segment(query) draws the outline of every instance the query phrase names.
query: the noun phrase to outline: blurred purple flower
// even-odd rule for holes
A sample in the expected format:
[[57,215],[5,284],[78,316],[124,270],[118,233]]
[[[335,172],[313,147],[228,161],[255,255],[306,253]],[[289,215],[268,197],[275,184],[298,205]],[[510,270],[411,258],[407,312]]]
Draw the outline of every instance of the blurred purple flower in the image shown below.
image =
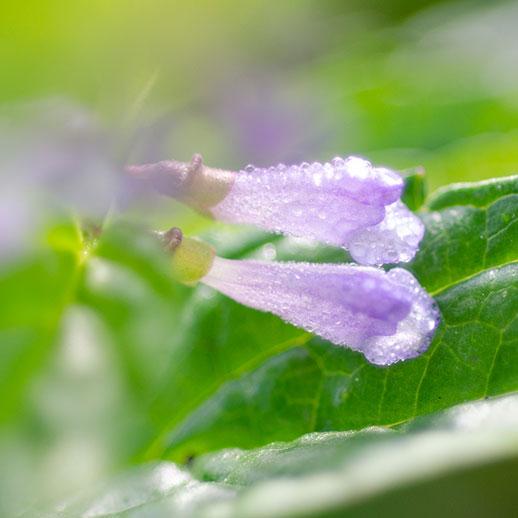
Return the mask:
[[303,160],[303,157],[317,152],[336,133],[333,120],[328,116],[321,92],[312,88],[294,88],[271,70],[258,67],[256,63],[253,70],[238,74],[239,89],[229,88],[227,83],[215,91],[213,103],[218,125],[223,128],[228,128],[232,145],[232,156],[254,162],[259,161],[267,157],[274,163],[278,161],[294,162]]
[[118,185],[115,165],[112,156],[114,145],[113,140],[89,112],[82,107],[66,100],[55,99],[28,103],[15,106],[3,111],[0,117],[0,167],[4,182],[8,183],[22,195],[33,193],[42,198],[45,197],[44,203],[68,206],[88,215],[98,215],[107,210]]
[[376,268],[345,264],[285,263],[231,260],[215,257],[210,271],[201,281],[239,302],[253,308],[274,313],[288,322],[321,336],[336,344],[347,346],[363,353],[370,362],[380,365],[387,365],[417,356],[426,350],[437,325],[439,315],[433,301],[408,271],[397,268],[387,272]]

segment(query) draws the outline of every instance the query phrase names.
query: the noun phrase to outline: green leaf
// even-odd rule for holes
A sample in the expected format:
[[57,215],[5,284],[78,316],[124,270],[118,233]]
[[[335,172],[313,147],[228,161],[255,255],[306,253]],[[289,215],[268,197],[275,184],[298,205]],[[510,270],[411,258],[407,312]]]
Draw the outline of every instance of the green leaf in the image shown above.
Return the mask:
[[[291,439],[305,432],[328,430],[356,429],[371,425],[393,425],[462,402],[518,390],[517,306],[518,302],[518,270],[517,219],[518,177],[475,184],[455,186],[436,195],[421,214],[428,229],[422,247],[411,268],[424,286],[435,296],[442,315],[442,323],[427,353],[417,359],[382,368],[368,364],[361,355],[316,338],[283,324],[277,318],[250,310],[218,295],[211,296],[202,286],[195,294],[173,351],[175,361],[170,372],[170,384],[160,397],[170,401],[169,422],[165,434],[156,442],[153,455],[166,446],[168,456],[180,460],[207,450],[235,445],[249,448],[269,441]],[[290,239],[276,243],[277,251],[289,247]],[[300,248],[294,255],[303,258]],[[192,396],[192,385],[198,388]],[[177,380],[185,378],[184,386]]]
[[424,203],[426,196],[426,187],[424,170],[421,166],[417,168],[409,169],[402,171],[405,181],[405,188],[402,196],[402,200],[407,206],[409,208],[414,211],[418,210]]
[[427,233],[421,245],[421,249],[412,265],[412,269],[424,286],[435,295],[453,286],[491,269],[494,269],[518,261],[518,176],[469,184],[454,184],[448,188],[439,190],[431,199],[428,205],[429,210],[424,212],[422,216],[427,229]]
[[357,516],[402,515],[436,516],[437,511],[448,508],[451,515],[466,516],[475,508],[483,515],[512,515],[515,504],[512,476],[518,467],[518,424],[516,420],[518,397],[512,397],[465,405],[425,419],[418,419],[400,430],[369,429],[358,432],[319,433],[307,435],[291,443],[276,443],[251,451],[233,449],[207,455],[194,462],[193,471],[200,479],[222,482],[240,489],[240,496],[217,516],[335,516]]
[[201,482],[195,479],[186,471],[169,462],[161,462],[144,465],[130,470],[116,478],[90,490],[85,494],[78,497],[59,506],[59,510],[49,513],[49,515],[61,518],[84,516],[108,517],[113,516],[141,517],[146,516],[192,516],[195,511],[205,504],[227,500],[235,496],[235,490],[222,484]]
[[168,462],[148,464],[132,470],[68,502],[50,515],[62,518],[77,516],[124,516],[136,518],[151,516],[193,516],[221,518],[323,516],[436,516],[440,512],[458,516],[471,516],[474,508],[480,516],[512,516],[515,511],[515,477],[518,467],[518,395],[462,405],[425,418],[419,418],[399,429],[369,428],[359,431],[312,433],[291,442],[277,442],[254,450],[230,449],[204,455],[193,461],[188,471]]

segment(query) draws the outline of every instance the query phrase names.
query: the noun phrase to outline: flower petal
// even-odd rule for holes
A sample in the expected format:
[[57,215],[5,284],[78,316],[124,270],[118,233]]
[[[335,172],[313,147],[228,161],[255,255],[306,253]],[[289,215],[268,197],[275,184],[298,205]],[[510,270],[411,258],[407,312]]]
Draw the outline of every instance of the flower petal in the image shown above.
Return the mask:
[[354,260],[362,264],[377,265],[389,263],[408,262],[413,258],[424,233],[424,226],[420,219],[413,214],[401,201],[397,201],[386,207],[384,219],[376,225],[362,229],[350,237],[347,242],[347,247]]
[[407,286],[411,292],[412,304],[409,314],[399,322],[396,333],[390,336],[377,336],[366,340],[362,350],[369,361],[374,364],[387,365],[402,360],[416,357],[426,351],[432,340],[435,331],[440,321],[440,313],[434,301],[420,285],[412,274],[406,270],[399,268],[394,268],[386,274],[395,284]]

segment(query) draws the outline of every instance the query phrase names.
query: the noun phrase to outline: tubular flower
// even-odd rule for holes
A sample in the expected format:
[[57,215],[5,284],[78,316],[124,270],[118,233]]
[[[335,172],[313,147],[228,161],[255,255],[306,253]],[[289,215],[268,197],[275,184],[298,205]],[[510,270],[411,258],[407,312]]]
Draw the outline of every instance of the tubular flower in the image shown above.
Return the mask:
[[278,315],[286,321],[324,338],[338,345],[344,345],[363,353],[367,360],[377,365],[387,365],[417,356],[427,349],[438,320],[438,314],[432,300],[408,271],[397,268],[387,272],[376,268],[346,264],[289,263],[229,260],[215,257],[211,268],[201,281],[239,302],[250,307]]
[[252,224],[271,231],[310,238],[347,249],[357,262],[370,265],[408,261],[413,258],[424,231],[421,221],[400,202],[404,182],[398,174],[385,168],[374,167],[367,161],[357,157],[337,158],[328,163],[306,163],[288,166],[281,164],[266,169],[249,166],[239,172],[214,169],[205,166],[197,154],[189,164],[173,161],[127,167],[128,172],[137,177],[150,180],[160,192],[170,195],[224,222]]
[[[433,301],[408,271],[396,268],[386,272],[378,268],[348,264],[331,264],[280,262],[266,262],[247,260],[229,260],[215,256],[210,246],[196,240],[182,237],[177,228],[162,235],[163,240],[173,252],[173,269],[178,280],[191,284],[198,280],[243,304],[262,311],[270,312],[295,325],[335,343],[362,352],[371,363],[386,365],[417,356],[426,350],[438,322],[438,312]],[[195,265],[185,268],[185,264]]]

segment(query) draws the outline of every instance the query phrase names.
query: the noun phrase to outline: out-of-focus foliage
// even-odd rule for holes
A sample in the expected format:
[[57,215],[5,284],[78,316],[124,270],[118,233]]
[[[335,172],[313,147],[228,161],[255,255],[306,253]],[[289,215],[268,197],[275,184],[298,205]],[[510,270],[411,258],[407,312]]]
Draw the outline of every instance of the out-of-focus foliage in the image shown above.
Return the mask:
[[[360,436],[390,445],[394,435],[412,436],[418,429],[384,433],[369,431],[326,436],[296,441],[298,436],[314,430],[346,430],[397,423],[468,400],[517,390],[516,366],[516,183],[509,179],[473,186],[450,187],[423,203],[422,170],[431,189],[454,182],[507,176],[518,171],[518,6],[516,2],[371,0],[274,2],[264,1],[76,0],[3,0],[0,4],[0,452],[0,515],[7,517],[49,508],[75,517],[95,505],[99,513],[150,504],[150,513],[190,513],[194,508],[240,516],[258,511],[255,498],[311,494],[312,474],[325,470],[333,488],[349,485],[347,474],[327,472],[344,467]],[[212,222],[175,203],[140,190],[120,173],[124,163],[187,158],[200,151],[209,165],[239,168],[250,162],[263,165],[300,160],[322,160],[353,153],[410,174],[407,204],[420,211],[429,231],[412,269],[439,301],[444,322],[429,352],[421,358],[383,370],[366,364],[358,355],[317,340],[273,317],[244,308],[206,289],[181,287],[171,280],[168,260],[148,230],[176,226],[211,241],[221,256],[318,261],[347,261],[343,251]],[[401,485],[411,511],[430,504],[430,492],[462,487],[463,495],[480,494],[480,476],[503,503],[488,495],[488,513],[507,512],[507,481],[516,469],[515,426],[507,435],[493,418],[494,432],[478,431],[475,445],[465,430],[455,429],[455,441],[466,444],[466,457],[488,452],[473,471],[462,460],[442,484],[435,475]],[[141,462],[166,457],[184,461],[207,450],[229,446],[265,448],[210,454],[180,468],[168,462],[140,467]],[[398,504],[397,488],[386,499],[378,494],[357,504],[364,513]],[[283,485],[240,491],[253,482],[254,473],[264,481],[282,475],[301,479],[288,489]],[[116,474],[119,499],[100,501],[103,480]],[[317,512],[335,512],[333,494]],[[271,440],[293,440],[288,446],[263,446]],[[431,420],[428,433],[441,435],[440,426]],[[368,439],[357,457],[368,456]],[[93,492],[70,499],[87,486]],[[259,463],[266,454],[270,471]],[[516,416],[514,403],[506,411]],[[293,449],[293,464],[285,455]]]
[[116,513],[130,517],[169,516],[234,517],[239,518],[325,516],[414,516],[417,509],[421,517],[432,517],[445,513],[457,516],[512,516],[516,508],[514,478],[518,464],[516,395],[498,400],[468,404],[422,419],[418,419],[398,430],[371,428],[357,432],[339,432],[308,434],[291,443],[273,443],[263,448],[247,451],[231,449],[199,457],[191,468],[191,474],[171,463],[154,463],[141,467],[89,491],[62,507],[57,516],[112,516]]

